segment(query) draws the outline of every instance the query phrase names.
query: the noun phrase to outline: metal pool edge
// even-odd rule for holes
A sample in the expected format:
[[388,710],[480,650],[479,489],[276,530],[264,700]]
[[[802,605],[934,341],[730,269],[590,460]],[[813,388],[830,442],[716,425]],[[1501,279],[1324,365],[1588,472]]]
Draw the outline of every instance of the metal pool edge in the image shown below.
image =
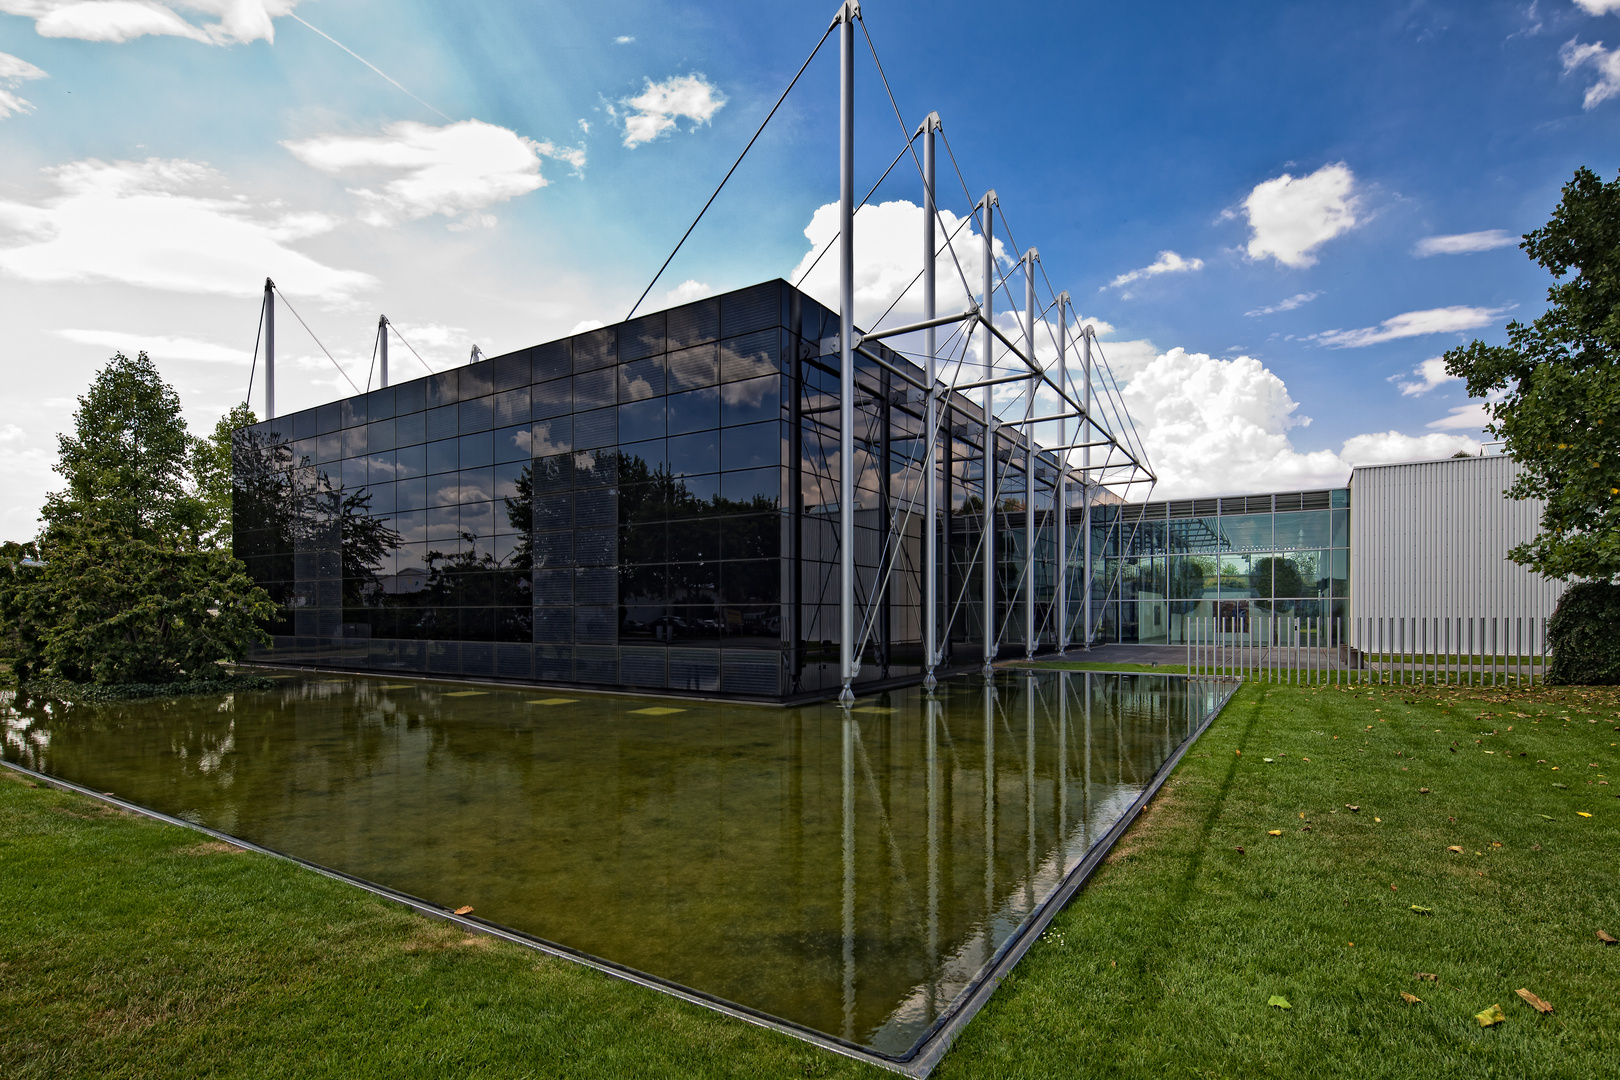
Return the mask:
[[239,848],[283,860],[406,907],[422,915],[456,924],[468,932],[480,933],[597,970],[602,973],[789,1036],[828,1051],[902,1075],[925,1080],[948,1051],[958,1035],[990,999],[1000,983],[1069,902],[1159,790],[1185,754],[1223,710],[1243,680],[1215,676],[1208,681],[1231,684],[1206,717],[1158,769],[1141,794],[1013,936],[1007,942],[951,1008],[904,1055],[889,1055],[607,960],[494,923],[461,915],[421,898],[154,809],[1,759],[0,766],[46,785],[96,800],[144,817],[197,832]]
[[[956,1037],[988,1002],[996,989],[1059,913],[1063,910],[1164,784],[1183,757],[1221,713],[1243,680],[1216,676],[1208,680],[1231,686],[1193,731],[1161,765],[1137,799],[1074,868],[1001,949],[965,993],[903,1059],[903,1067],[888,1066],[911,1076],[925,1080],[951,1047]],[[1092,672],[1092,674],[1152,674],[1141,672]]]

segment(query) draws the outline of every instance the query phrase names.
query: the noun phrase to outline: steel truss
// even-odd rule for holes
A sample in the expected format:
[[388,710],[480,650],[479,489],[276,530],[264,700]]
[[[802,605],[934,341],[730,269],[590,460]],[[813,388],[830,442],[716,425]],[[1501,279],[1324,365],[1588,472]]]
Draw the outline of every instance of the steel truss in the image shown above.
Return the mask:
[[[1035,247],[1019,253],[998,281],[994,236],[997,216],[1012,247],[1011,230],[994,190],[974,201],[962,185],[972,207],[955,232],[972,220],[979,224],[983,275],[975,291],[956,252],[954,232],[938,247],[936,229],[944,232],[938,199],[936,141],[945,137],[937,111],[912,130],[904,123],[861,15],[859,0],[844,0],[826,33],[838,33],[840,62],[838,290],[840,321],[839,529],[840,701],[848,705],[895,568],[906,560],[903,544],[918,501],[909,489],[886,507],[885,545],[872,588],[857,612],[855,552],[855,359],[857,355],[923,392],[926,404],[921,459],[906,458],[907,472],[923,485],[922,574],[924,681],[931,688],[945,659],[940,641],[938,455],[942,405],[972,389],[982,390],[984,499],[980,535],[971,559],[982,567],[983,673],[990,674],[1008,628],[997,626],[997,518],[1011,519],[998,486],[1000,428],[1014,432],[1023,455],[1025,558],[1012,595],[1023,589],[1022,636],[1027,657],[1050,627],[1058,650],[1069,647],[1069,567],[1078,554],[1082,569],[1082,639],[1088,649],[1095,628],[1091,507],[1114,489],[1157,482],[1091,325],[1080,324],[1070,333],[1072,305],[1068,292],[1054,294]],[[861,331],[854,323],[854,186],[855,28],[859,23],[907,144],[883,173],[884,179],[909,152],[923,181],[923,319],[892,327]],[[1043,616],[1037,612],[1035,573],[1039,538],[1036,506],[1037,464],[1052,464],[1051,517],[1054,523],[1055,603]],[[937,315],[936,265],[948,253],[969,303],[958,314]],[[920,355],[894,349],[924,369],[922,380],[867,345],[921,336]],[[1006,294],[1009,312],[1018,310],[1011,288],[1016,274],[1024,279],[1023,311],[1013,337],[995,323],[996,293]],[[1024,416],[1007,420],[997,413],[996,387],[1019,384]],[[1069,485],[1078,485],[1082,514],[1077,536],[1069,538]],[[1042,447],[1035,439],[1036,426],[1057,423],[1058,445]],[[936,332],[947,326],[958,348],[942,358]],[[952,626],[970,582],[966,575],[946,617]],[[1057,410],[1036,414],[1037,395],[1057,399]],[[968,363],[969,340],[976,335],[980,346],[976,370]],[[1037,344],[1043,333],[1054,359],[1043,364]],[[1038,304],[1037,270],[1051,302]],[[1118,586],[1118,572],[1106,584],[1104,602]],[[941,379],[941,359],[951,370],[950,380]],[[1071,371],[1071,359],[1079,359],[1078,379]]]

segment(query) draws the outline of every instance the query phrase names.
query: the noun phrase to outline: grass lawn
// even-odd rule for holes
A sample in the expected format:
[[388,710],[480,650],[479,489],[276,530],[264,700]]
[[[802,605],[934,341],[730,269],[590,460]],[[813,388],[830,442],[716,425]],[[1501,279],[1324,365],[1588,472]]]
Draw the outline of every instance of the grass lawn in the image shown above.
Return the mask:
[[[969,1027],[936,1077],[1614,1077],[1620,1058],[1620,945],[1604,946],[1595,931],[1620,935],[1616,853],[1620,842],[1620,693],[1582,690],[1333,689],[1245,685],[1120,846]],[[432,922],[289,864],[232,849],[5,774],[0,792],[0,1077],[378,1076],[879,1076],[878,1071],[577,966]],[[1513,992],[1523,986],[1556,1008],[1541,1016]],[[1507,1020],[1483,1029],[1473,1015],[1498,1003]]]

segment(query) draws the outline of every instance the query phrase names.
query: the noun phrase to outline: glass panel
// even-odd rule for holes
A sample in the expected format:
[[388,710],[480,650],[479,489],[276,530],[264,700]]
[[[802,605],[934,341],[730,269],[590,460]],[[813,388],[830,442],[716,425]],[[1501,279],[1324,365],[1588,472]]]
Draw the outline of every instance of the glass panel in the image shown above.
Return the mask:
[[726,384],[721,388],[722,412],[722,423],[727,426],[743,424],[777,418],[780,412],[782,378],[774,375]]
[[426,473],[434,474],[454,471],[459,468],[458,440],[448,439],[426,444]]
[[744,469],[775,465],[779,464],[780,440],[780,425],[774,422],[738,427],[726,426],[721,433],[721,467],[726,470]]
[[1215,559],[1208,557],[1182,556],[1171,556],[1168,560],[1168,594],[1171,599],[1190,600],[1202,599],[1207,591],[1215,591],[1218,569]]
[[530,424],[524,424],[500,429],[494,433],[494,461],[499,462],[526,460],[532,456]]
[[662,355],[622,365],[619,369],[619,401],[631,402],[664,395],[666,386],[665,373],[665,359]]
[[1331,546],[1331,511],[1305,511],[1301,512],[1279,513],[1275,515],[1275,543],[1278,548],[1303,548]]
[[396,482],[396,506],[399,511],[424,509],[427,504],[427,482],[424,477]]
[[1191,553],[1214,552],[1221,549],[1222,544],[1217,517],[1172,520],[1168,524],[1168,543],[1171,552]]
[[673,435],[719,427],[719,389],[711,387],[672,394],[668,397],[668,432]]
[[1272,515],[1268,513],[1225,517],[1220,518],[1221,534],[1225,542],[1223,546],[1230,550],[1245,551],[1270,549],[1273,545]]
[[531,389],[531,415],[533,419],[538,420],[566,414],[573,410],[572,378],[564,378],[535,385]]
[[574,408],[576,412],[616,404],[617,369],[602,369],[579,374],[574,377]]
[[619,407],[619,429],[622,437],[640,439],[663,436],[665,432],[665,398],[656,397],[624,404]]
[[494,462],[494,442],[492,433],[485,431],[476,434],[464,435],[458,440],[459,446],[458,467],[463,469],[487,466]]
[[621,467],[621,474],[626,480],[630,479],[625,474],[626,470],[636,470],[643,471],[648,475],[668,469],[665,439],[659,438],[650,440],[625,444],[621,445],[620,450],[623,460]]
[[458,503],[460,498],[459,473],[452,472],[437,475],[427,478],[427,498],[429,507],[438,507],[453,506]]
[[711,431],[671,437],[667,443],[671,474],[678,476],[718,472],[719,468],[719,433]]

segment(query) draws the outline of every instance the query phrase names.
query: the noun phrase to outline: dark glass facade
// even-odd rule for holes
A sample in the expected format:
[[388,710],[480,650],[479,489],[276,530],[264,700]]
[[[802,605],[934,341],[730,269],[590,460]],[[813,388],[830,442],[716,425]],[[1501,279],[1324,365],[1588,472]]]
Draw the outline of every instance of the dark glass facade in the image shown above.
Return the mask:
[[1225,632],[1246,636],[1256,621],[1276,616],[1331,620],[1349,618],[1349,489],[1335,489],[1270,495],[1229,497],[1093,508],[1093,547],[1098,615],[1095,641],[1170,644],[1186,643],[1187,618],[1218,618]]
[[[773,699],[818,695],[837,688],[838,396],[837,317],[784,282],[775,281],[267,421],[241,433],[235,456],[235,551],[280,606],[264,661],[526,681],[657,689]],[[856,369],[856,605],[867,613],[862,683],[920,677],[924,395],[879,364],[861,358]],[[935,478],[940,497],[941,624],[950,663],[975,664],[983,655],[984,418],[979,407],[956,394],[946,410]],[[1039,645],[1051,644],[1055,583],[1054,457],[1031,451],[1015,428],[997,436],[997,603],[1002,651],[1023,653],[1025,590],[1035,589]],[[923,372],[897,353],[871,345],[887,362],[920,378]],[[1032,565],[1025,505],[1036,506]],[[1069,516],[1078,527],[1080,496],[1076,475]]]

